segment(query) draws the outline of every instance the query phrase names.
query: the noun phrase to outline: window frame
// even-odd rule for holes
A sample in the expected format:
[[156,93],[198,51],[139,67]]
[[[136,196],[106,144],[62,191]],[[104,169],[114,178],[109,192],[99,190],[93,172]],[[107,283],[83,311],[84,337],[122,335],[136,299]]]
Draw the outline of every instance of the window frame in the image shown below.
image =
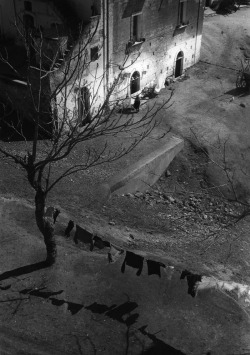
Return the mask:
[[178,23],[179,27],[183,27],[187,26],[188,23],[187,18],[187,0],[179,0],[178,18]]
[[98,46],[94,46],[90,48],[90,61],[93,62],[97,61],[99,57],[99,48]]
[[[138,12],[131,15],[131,34],[130,36],[131,40],[133,43],[138,42],[142,42],[142,29],[143,21],[142,12]],[[136,18],[136,23],[135,21]],[[140,19],[139,21],[137,20]]]
[[94,46],[90,48],[90,61],[92,62],[96,62],[98,60],[99,56],[99,48],[98,46]]

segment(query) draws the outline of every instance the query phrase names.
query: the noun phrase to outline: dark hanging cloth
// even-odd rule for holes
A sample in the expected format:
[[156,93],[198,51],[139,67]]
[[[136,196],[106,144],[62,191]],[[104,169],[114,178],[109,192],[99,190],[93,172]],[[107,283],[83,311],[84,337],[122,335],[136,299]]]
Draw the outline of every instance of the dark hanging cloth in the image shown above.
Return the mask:
[[100,237],[98,236],[94,236],[93,240],[94,244],[94,247],[96,247],[100,249],[104,249],[104,248],[112,246],[110,244],[110,242],[104,240]]
[[59,216],[60,212],[60,210],[59,209],[55,209],[54,214],[53,212],[53,217],[54,225],[56,221],[58,216]]
[[165,268],[166,266],[162,263],[150,260],[147,260],[148,271],[148,275],[152,275],[155,274],[159,276],[160,278],[161,276],[161,272],[160,268],[162,267]]
[[181,274],[180,279],[185,279],[185,277],[187,278],[188,288],[188,294],[189,294],[193,297],[197,296],[196,295],[197,287],[197,282],[201,282],[202,276],[197,274],[194,274],[186,270],[184,270]]
[[123,273],[125,272],[125,268],[126,264],[138,270],[136,274],[138,276],[140,276],[141,273],[143,268],[143,262],[144,258],[143,257],[132,252],[127,251],[126,254],[126,256],[123,263],[121,268],[121,272]]
[[71,219],[68,223],[68,225],[65,230],[64,235],[68,238],[70,237],[70,233],[74,227],[74,223]]
[[75,244],[78,244],[79,240],[80,241],[86,244],[90,244],[90,250],[93,250],[93,234],[82,228],[78,225],[76,225],[76,231],[74,236],[74,240]]

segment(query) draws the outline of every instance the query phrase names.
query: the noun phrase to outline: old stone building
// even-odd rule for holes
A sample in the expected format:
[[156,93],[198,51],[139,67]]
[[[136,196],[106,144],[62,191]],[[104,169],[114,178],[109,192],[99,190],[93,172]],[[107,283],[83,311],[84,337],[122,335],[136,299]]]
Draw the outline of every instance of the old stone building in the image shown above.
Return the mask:
[[[68,107],[77,114],[81,116],[82,112],[93,111],[103,102],[109,88],[119,75],[119,80],[114,91],[113,99],[128,98],[137,94],[146,86],[151,86],[158,90],[162,88],[165,82],[182,75],[186,69],[199,61],[200,55],[205,0],[103,0],[96,3],[97,13],[91,14],[89,22],[94,28],[98,20],[98,29],[88,47],[90,65],[75,84],[76,88],[68,101]],[[95,102],[90,101],[95,96]],[[91,6],[89,1],[89,14]],[[98,93],[94,90],[98,87]]]
[[[128,61],[130,67],[124,70],[125,76],[124,85],[124,94],[130,95],[148,85],[156,85],[160,89],[168,77],[179,77],[185,69],[195,64],[200,59],[200,54],[203,20],[204,0],[141,0],[135,1],[131,0],[125,1],[114,0],[109,3],[110,23],[109,56],[113,63],[121,64],[126,53],[131,55]],[[113,65],[112,78],[116,75],[119,67]]]
[[[198,62],[200,54],[205,0],[72,0],[2,0],[0,10],[0,32],[2,41],[15,40],[16,44],[20,44],[14,24],[15,17],[19,19],[26,30],[32,29],[36,44],[36,32],[42,31],[44,38],[44,49],[47,59],[56,55],[53,61],[53,68],[49,66],[51,90],[65,74],[65,66],[68,62],[72,68],[68,71],[72,73],[75,62],[72,58],[83,49],[84,53],[81,58],[81,64],[70,80],[66,80],[66,89],[58,93],[56,100],[59,107],[56,111],[59,116],[66,104],[69,117],[75,122],[88,121],[93,114],[104,101],[110,88],[115,80],[119,77],[112,97],[113,101],[132,97],[140,92],[146,86],[154,87],[157,92],[170,80],[181,76],[187,68]],[[34,68],[40,59],[35,57]]]

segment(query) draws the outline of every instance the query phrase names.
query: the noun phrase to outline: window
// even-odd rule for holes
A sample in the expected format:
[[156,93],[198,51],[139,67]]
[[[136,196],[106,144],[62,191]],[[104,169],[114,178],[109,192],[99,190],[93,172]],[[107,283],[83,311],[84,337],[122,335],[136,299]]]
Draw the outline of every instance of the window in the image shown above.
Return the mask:
[[186,25],[187,23],[186,17],[187,7],[187,0],[180,0],[179,7],[179,25]]
[[142,14],[134,14],[136,15],[132,15],[132,41],[135,42],[140,42],[142,38]]
[[99,55],[98,54],[98,46],[94,46],[96,47],[92,47],[90,50],[90,57],[91,61],[95,61],[98,60]]
[[24,7],[25,11],[29,11],[32,12],[32,3],[29,1],[24,1]]

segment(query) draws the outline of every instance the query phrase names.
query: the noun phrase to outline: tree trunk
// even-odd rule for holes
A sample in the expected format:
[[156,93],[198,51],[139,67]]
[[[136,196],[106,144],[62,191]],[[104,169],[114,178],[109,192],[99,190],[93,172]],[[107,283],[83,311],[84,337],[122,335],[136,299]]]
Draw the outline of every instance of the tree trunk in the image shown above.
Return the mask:
[[35,210],[36,222],[38,227],[40,231],[43,235],[45,244],[46,245],[47,255],[46,262],[50,265],[54,264],[56,260],[57,252],[55,237],[54,232],[54,226],[53,217],[52,213],[51,216],[45,213],[46,194],[40,189],[38,189],[36,193],[35,200],[35,204],[36,208]]

